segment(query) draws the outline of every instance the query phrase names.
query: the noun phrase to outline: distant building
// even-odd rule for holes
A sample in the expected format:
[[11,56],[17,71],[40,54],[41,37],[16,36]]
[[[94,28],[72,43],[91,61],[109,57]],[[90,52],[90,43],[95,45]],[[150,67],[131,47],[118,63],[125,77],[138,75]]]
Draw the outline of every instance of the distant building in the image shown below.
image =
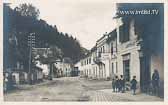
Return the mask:
[[74,66],[71,59],[67,57],[66,57],[61,60],[57,60],[55,64],[54,62],[54,65],[58,74],[59,78],[60,76],[67,77],[71,76],[71,73],[74,68]]
[[79,67],[80,71],[80,75],[83,77],[91,77],[92,75],[92,66],[91,62],[92,64],[91,60],[92,58],[91,57],[91,53],[87,55],[86,56],[84,59],[81,59],[80,63],[81,61],[81,66]]
[[39,61],[36,61],[36,67],[43,69],[42,70],[42,72],[44,76],[48,76],[50,71],[48,64],[43,64]]
[[50,69],[49,64],[47,64],[45,60],[39,59],[41,58],[45,58],[43,59],[47,58],[47,55],[49,51],[49,48],[33,48],[32,52],[33,58],[33,62],[35,62],[36,67],[37,67],[41,68],[44,75],[44,76],[48,76],[50,72]]

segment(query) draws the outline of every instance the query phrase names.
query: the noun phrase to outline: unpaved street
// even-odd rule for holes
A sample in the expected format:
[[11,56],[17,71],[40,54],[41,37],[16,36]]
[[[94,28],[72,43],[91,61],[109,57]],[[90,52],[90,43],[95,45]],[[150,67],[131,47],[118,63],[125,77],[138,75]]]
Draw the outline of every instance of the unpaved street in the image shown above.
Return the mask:
[[7,101],[163,101],[163,99],[157,98],[159,97],[145,95],[143,94],[139,94],[135,96],[128,92],[129,93],[113,93],[111,89],[111,81],[95,80],[90,80],[82,79],[78,77],[66,77],[62,78],[56,78],[52,81],[45,81],[39,84],[33,85],[32,86],[28,85],[23,85],[18,87],[18,89],[5,94],[4,96],[4,100]]

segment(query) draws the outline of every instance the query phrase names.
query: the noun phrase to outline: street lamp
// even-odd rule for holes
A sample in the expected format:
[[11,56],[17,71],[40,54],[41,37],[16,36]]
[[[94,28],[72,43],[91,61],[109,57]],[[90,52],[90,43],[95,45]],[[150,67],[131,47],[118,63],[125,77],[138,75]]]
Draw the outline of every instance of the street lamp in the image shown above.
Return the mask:
[[28,74],[29,84],[32,84],[32,73],[30,72],[32,72],[31,68],[32,58],[31,59],[32,55],[32,48],[36,47],[35,46],[35,33],[30,33],[29,37],[28,35],[28,39],[29,53],[29,69]]

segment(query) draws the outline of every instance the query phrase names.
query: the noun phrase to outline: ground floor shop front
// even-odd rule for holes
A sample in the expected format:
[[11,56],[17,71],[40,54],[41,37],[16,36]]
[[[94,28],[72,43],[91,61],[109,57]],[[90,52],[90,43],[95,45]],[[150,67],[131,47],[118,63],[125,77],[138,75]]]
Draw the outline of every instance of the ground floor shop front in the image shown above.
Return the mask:
[[159,82],[159,92],[160,96],[163,96],[164,90],[164,73],[163,69],[164,65],[163,58],[160,54],[156,54],[146,55],[142,53],[138,47],[134,48],[130,49],[132,50],[125,50],[121,52],[118,53],[117,56],[110,59],[107,59],[103,61],[96,64],[93,64],[89,66],[83,70],[85,77],[97,79],[103,79],[110,80],[116,76],[118,76],[120,79],[120,75],[123,75],[126,82],[128,85],[130,82],[132,78],[133,80],[133,76],[136,76],[136,79],[138,83],[137,85],[137,89],[142,92],[150,93],[153,91],[152,82],[152,76],[154,72],[154,70],[157,70],[159,74],[160,79]]

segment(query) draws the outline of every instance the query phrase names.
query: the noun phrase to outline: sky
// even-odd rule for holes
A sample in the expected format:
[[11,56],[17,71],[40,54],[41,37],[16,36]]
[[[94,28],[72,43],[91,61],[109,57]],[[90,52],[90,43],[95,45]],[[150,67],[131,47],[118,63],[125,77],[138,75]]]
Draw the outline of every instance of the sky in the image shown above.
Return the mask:
[[85,0],[4,0],[4,2],[10,2],[11,4],[12,9],[22,3],[30,3],[40,10],[40,18],[46,21],[47,21],[48,24],[52,25],[56,25],[59,31],[65,33],[67,33],[77,38],[82,46],[88,49],[90,49],[95,45],[97,40],[101,37],[102,37],[105,32],[109,32],[113,30],[115,28],[116,24],[115,20],[113,18],[115,14],[116,7],[114,3],[108,0],[107,1],[101,0],[96,1],[92,0],[93,1]]

